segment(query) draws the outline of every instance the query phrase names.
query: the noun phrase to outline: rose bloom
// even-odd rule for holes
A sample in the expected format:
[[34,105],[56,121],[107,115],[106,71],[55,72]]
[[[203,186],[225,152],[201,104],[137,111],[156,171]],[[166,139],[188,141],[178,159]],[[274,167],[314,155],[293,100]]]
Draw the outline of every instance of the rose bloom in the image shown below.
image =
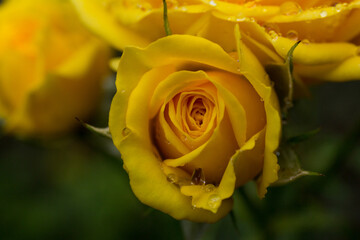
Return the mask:
[[[295,71],[305,79],[309,78],[326,81],[343,81],[360,79],[360,66],[359,47],[360,29],[357,25],[360,21],[360,1],[342,0],[322,0],[318,1],[300,0],[293,1],[275,0],[258,0],[254,1],[242,0],[191,0],[187,1],[167,0],[169,20],[172,33],[196,35],[212,40],[222,46],[229,53],[237,48],[232,36],[234,24],[239,24],[244,37],[244,41],[252,50],[264,65],[274,62],[282,62],[290,48],[299,40],[303,41],[294,53]],[[163,25],[161,0],[140,0],[136,1],[124,0],[72,0],[83,20],[93,31],[100,35],[118,49],[122,49],[126,46],[133,45],[142,47],[159,38],[165,36]]]
[[5,121],[5,131],[12,132],[19,135],[35,135],[40,136],[61,133],[78,124],[74,117],[86,118],[96,105],[100,92],[102,79],[107,70],[107,60],[109,56],[108,47],[89,33],[78,19],[72,6],[67,1],[53,0],[14,0],[7,1],[0,6],[0,115]]
[[239,40],[237,53],[228,54],[218,45],[203,38],[186,35],[173,35],[158,40],[145,48],[129,47],[125,49],[119,64],[116,81],[117,91],[111,104],[109,126],[114,143],[121,153],[125,168],[129,175],[131,186],[136,196],[144,203],[171,215],[177,219],[187,219],[199,222],[214,222],[227,214],[231,209],[234,189],[256,178],[258,194],[261,198],[265,195],[267,187],[277,179],[278,164],[274,151],[278,148],[281,126],[277,97],[264,70],[256,58]]

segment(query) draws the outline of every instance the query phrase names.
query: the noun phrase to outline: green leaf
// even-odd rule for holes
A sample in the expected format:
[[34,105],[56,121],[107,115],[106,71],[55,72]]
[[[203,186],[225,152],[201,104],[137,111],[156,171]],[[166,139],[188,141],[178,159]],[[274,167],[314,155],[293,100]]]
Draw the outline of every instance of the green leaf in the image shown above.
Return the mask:
[[301,134],[297,136],[292,137],[286,140],[287,143],[291,144],[295,144],[305,141],[309,139],[318,133],[319,133],[320,129],[321,128],[316,128],[318,129],[315,129],[311,131]]
[[167,11],[167,4],[166,0],[163,0],[163,17],[165,32],[167,36],[172,35],[172,32],[170,28],[169,23]]
[[112,137],[109,130],[109,127],[103,128],[99,128],[86,123],[81,120],[77,118],[75,119],[78,120],[82,125],[84,127],[92,132],[93,132],[102,136],[112,139]]
[[284,63],[272,63],[266,66],[265,68],[270,78],[274,83],[274,87],[279,99],[280,105],[284,116],[286,116],[288,111],[293,105],[293,100],[295,95],[310,95],[306,87],[298,77],[294,76],[293,71],[293,53],[296,48],[300,42],[299,41],[293,45],[289,51],[286,59]]
[[298,157],[294,150],[289,146],[285,145],[280,147],[279,151],[278,162],[280,166],[280,169],[278,173],[278,179],[274,184],[273,182],[272,186],[277,186],[286,184],[291,182],[303,176],[323,176],[322,174],[314,172],[307,171],[302,169],[300,165]]

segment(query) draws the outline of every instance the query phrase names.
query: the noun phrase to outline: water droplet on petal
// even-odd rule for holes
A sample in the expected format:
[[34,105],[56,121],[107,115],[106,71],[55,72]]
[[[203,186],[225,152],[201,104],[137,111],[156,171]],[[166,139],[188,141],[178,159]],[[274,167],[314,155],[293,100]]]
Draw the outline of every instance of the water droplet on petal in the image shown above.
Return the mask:
[[293,15],[300,13],[302,10],[299,4],[295,2],[289,1],[285,2],[280,5],[280,12],[284,15],[288,15],[286,16]]
[[310,44],[310,41],[307,39],[303,39],[301,42],[306,45]]
[[277,40],[278,38],[278,34],[274,31],[270,31],[269,33],[270,37],[274,40]]
[[153,8],[152,7],[150,3],[143,2],[140,4],[136,4],[136,7],[142,11],[149,11]]
[[131,132],[130,129],[126,128],[125,127],[122,131],[122,133],[123,137],[124,137],[128,136]]
[[246,20],[246,18],[244,17],[239,18],[241,17],[239,17],[237,18],[236,19],[237,22],[242,22]]
[[119,93],[124,94],[126,92],[125,89],[123,89],[119,91],[121,92]]
[[209,3],[209,5],[214,6],[216,6],[217,5],[215,1],[211,0]]
[[339,3],[335,5],[335,8],[336,12],[340,12],[343,8],[343,5]]
[[327,16],[328,15],[327,11],[324,10],[320,12],[320,16],[323,18]]
[[167,177],[166,176],[168,182],[172,183],[176,183],[177,181],[177,176],[176,175],[171,173],[172,174],[168,174]]
[[215,190],[215,186],[213,184],[209,184],[205,186],[205,191],[207,192],[211,192]]
[[221,203],[221,199],[219,195],[217,194],[213,194],[209,196],[208,201],[208,206],[213,209],[217,209],[220,205]]
[[179,5],[178,1],[176,0],[167,0],[167,5],[168,9],[177,9]]
[[291,30],[287,32],[286,37],[289,39],[296,41],[298,40],[298,34],[295,30]]
[[264,30],[269,33],[270,31],[274,31],[276,34],[276,32],[280,32],[280,29],[278,25],[273,23],[266,23],[262,26],[266,29]]

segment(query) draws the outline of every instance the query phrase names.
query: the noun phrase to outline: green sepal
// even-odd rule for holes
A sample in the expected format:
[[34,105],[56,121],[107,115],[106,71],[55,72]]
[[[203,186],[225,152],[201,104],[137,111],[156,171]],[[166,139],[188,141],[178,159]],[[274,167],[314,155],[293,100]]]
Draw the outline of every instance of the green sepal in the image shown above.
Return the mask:
[[163,0],[163,17],[165,32],[167,36],[172,35],[172,31],[171,31],[168,18],[167,9],[167,4],[166,0]]
[[302,169],[297,155],[293,149],[288,145],[284,145],[279,148],[278,153],[278,164],[280,165],[280,169],[278,172],[278,180],[271,185],[273,186],[277,186],[286,184],[291,182],[303,176],[323,176],[323,174],[307,171]]
[[110,134],[109,127],[103,128],[96,127],[86,123],[81,120],[77,118],[75,119],[78,120],[81,124],[84,127],[90,131],[99,135],[106,137],[110,139],[112,139],[111,132]]
[[297,76],[293,74],[293,53],[296,48],[300,42],[299,41],[293,45],[289,51],[287,55],[286,59],[284,63],[274,63],[268,64],[265,68],[270,78],[274,83],[274,87],[278,97],[283,115],[286,117],[288,110],[293,107],[293,102],[294,96],[308,96],[309,92],[307,88]]

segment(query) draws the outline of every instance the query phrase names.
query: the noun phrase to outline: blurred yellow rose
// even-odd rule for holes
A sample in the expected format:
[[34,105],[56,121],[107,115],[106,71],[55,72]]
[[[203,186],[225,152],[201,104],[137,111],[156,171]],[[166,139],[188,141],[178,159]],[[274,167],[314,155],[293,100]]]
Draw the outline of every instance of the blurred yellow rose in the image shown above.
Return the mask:
[[232,206],[231,197],[235,188],[257,177],[258,195],[263,197],[269,184],[277,180],[278,163],[274,152],[278,146],[281,128],[277,98],[266,73],[254,55],[238,39],[238,53],[227,54],[220,46],[203,38],[186,35],[173,35],[158,40],[143,49],[134,47],[125,48],[118,68],[116,84],[117,90],[110,109],[109,127],[114,143],[121,153],[125,168],[129,174],[131,186],[136,196],[144,203],[171,215],[177,219],[187,219],[199,222],[215,222],[230,211]]
[[[244,0],[193,0],[187,1],[167,0],[169,20],[172,33],[197,35],[219,43],[227,52],[234,51],[236,46],[232,36],[234,24],[239,24],[244,36],[244,43],[248,45],[264,65],[270,62],[282,62],[290,48],[299,40],[303,40],[294,53],[295,71],[305,78],[332,81],[360,80],[360,60],[358,42],[360,31],[358,24],[360,20],[360,0],[347,0],[337,1],[327,0],[313,1],[256,0],[252,1]],[[142,47],[159,38],[165,36],[163,25],[161,0],[72,0],[85,23],[94,31],[118,49],[122,49],[126,46],[133,45]]]
[[56,0],[14,0],[7,1],[0,6],[0,117],[5,118],[5,130],[21,135],[39,135],[58,134],[77,124],[74,117],[85,118],[95,108],[101,89],[102,79],[107,70],[107,61],[109,57],[109,48],[94,37],[81,25],[71,4],[66,1]]

